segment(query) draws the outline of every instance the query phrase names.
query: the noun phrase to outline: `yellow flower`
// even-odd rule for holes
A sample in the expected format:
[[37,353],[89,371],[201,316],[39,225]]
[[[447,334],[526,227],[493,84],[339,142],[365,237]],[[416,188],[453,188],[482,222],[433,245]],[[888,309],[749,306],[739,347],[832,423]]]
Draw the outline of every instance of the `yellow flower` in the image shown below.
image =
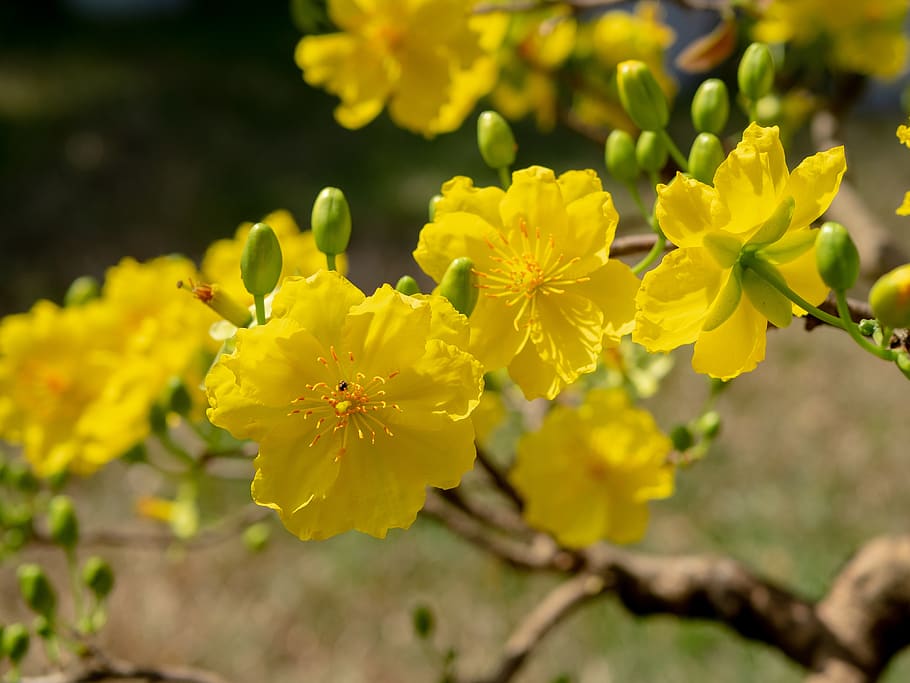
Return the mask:
[[489,371],[508,365],[509,372],[528,398],[543,396],[552,398],[581,374],[593,371],[604,344],[615,344],[631,330],[634,313],[633,299],[639,283],[626,264],[608,258],[618,219],[610,194],[604,191],[594,171],[570,171],[556,178],[552,170],[536,166],[515,172],[508,192],[495,187],[475,188],[470,178],[456,177],[443,185],[443,198],[436,206],[434,222],[423,227],[414,256],[421,268],[439,283],[451,260],[464,255],[473,260],[480,287],[479,299],[471,317],[471,351]]
[[584,547],[602,539],[620,543],[630,543],[642,539],[649,520],[648,501],[670,497],[674,491],[673,468],[666,462],[673,445],[659,430],[649,412],[631,406],[624,391],[596,389],[590,392],[579,409],[557,404],[547,415],[539,432],[524,435],[518,445],[516,464],[510,476],[512,483],[525,500],[524,517],[531,526],[548,531],[562,544],[569,547]]
[[771,0],[764,10],[763,18],[755,25],[754,36],[756,40],[772,43],[791,42],[800,46],[824,49],[823,59],[828,60],[838,69],[888,78],[898,76],[906,61],[908,42],[902,30],[908,7],[906,0],[867,0],[861,3],[850,0]]
[[467,321],[440,297],[419,298],[402,295],[386,285],[368,297],[337,273],[321,271],[307,279],[289,278],[275,297],[270,321],[266,325],[238,331],[235,353],[222,357],[207,377],[210,420],[240,438],[254,439],[260,447],[251,495],[258,504],[276,509],[287,528],[301,539],[323,539],[353,528],[383,538],[390,527],[409,527],[425,500],[425,487],[453,488],[475,460],[474,433],[469,415],[477,405],[482,389],[482,367],[461,348],[468,342]]
[[296,60],[309,84],[322,87],[342,99],[335,111],[336,120],[344,127],[357,129],[372,121],[387,103],[392,120],[401,127],[429,136],[456,129],[478,99],[492,88],[496,69],[482,35],[490,19],[471,16],[471,0],[330,0],[328,7],[330,18],[343,32],[302,38],[297,48]]
[[110,310],[99,301],[77,308],[63,309],[48,301],[38,301],[30,312],[6,317],[0,323],[0,436],[11,443],[21,445],[25,456],[38,476],[50,476],[66,469],[79,473],[88,473],[125,452],[148,434],[148,394],[142,374],[122,365],[118,337],[119,327]]
[[898,126],[896,134],[900,142],[904,145],[910,148],[910,126],[902,124]]
[[666,255],[658,267],[645,275],[637,300],[636,326],[632,339],[656,353],[694,342],[693,369],[725,380],[751,370],[765,357],[765,331],[769,321],[778,326],[788,325],[792,314],[806,313],[768,283],[768,278],[782,282],[811,305],[818,305],[828,294],[815,266],[815,232],[809,225],[828,208],[837,191],[846,166],[842,146],[806,158],[792,173],[788,172],[777,127],[765,128],[751,123],[737,147],[717,169],[712,187],[679,174],[671,184],[658,186],[657,216],[665,235],[680,248]]
[[517,14],[512,18],[506,43],[501,51],[499,80],[491,95],[491,100],[496,110],[508,118],[515,120],[534,112],[538,127],[543,130],[550,130],[555,126],[557,117],[557,89],[553,74],[570,56],[575,45],[576,23],[567,6],[557,6],[533,13]]
[[902,216],[906,216],[910,215],[910,191],[907,191],[901,204],[896,211],[896,214]]
[[[264,217],[262,221],[270,226],[278,238],[281,247],[283,263],[279,284],[284,278],[294,275],[307,276],[326,266],[326,258],[317,248],[312,231],[301,232],[292,215],[287,210],[277,210]],[[205,252],[200,269],[205,280],[219,284],[223,291],[236,301],[248,306],[253,305],[253,297],[245,290],[240,273],[240,260],[252,223],[246,222],[238,226],[233,239],[221,239],[211,244]],[[337,260],[337,267],[342,273],[346,272],[347,263],[345,255],[340,255]]]

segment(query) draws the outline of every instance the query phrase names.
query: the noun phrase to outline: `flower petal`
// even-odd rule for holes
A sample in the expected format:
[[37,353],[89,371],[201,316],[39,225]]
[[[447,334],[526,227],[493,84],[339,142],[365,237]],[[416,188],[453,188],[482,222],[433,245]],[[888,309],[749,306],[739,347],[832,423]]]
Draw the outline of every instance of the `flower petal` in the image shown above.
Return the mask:
[[571,383],[580,375],[594,370],[602,350],[604,322],[603,311],[590,299],[567,292],[557,296],[537,295],[535,299],[535,319],[531,324],[530,336],[538,354],[544,362],[555,366],[557,372],[566,383]]
[[[816,306],[825,300],[830,290],[819,275],[816,259],[816,247],[814,244],[810,249],[795,259],[783,264],[776,266],[777,270],[784,278],[790,288],[809,303]],[[807,313],[800,307],[793,303],[792,308],[794,315],[801,316]]]
[[668,351],[696,340],[709,310],[726,278],[726,272],[719,268],[709,252],[701,247],[676,250],[665,255],[657,268],[645,274],[636,301],[637,311],[632,339],[651,351]]
[[513,173],[512,183],[500,205],[501,222],[507,232],[512,233],[526,232],[533,235],[539,231],[540,237],[545,240],[551,235],[561,241],[567,230],[568,221],[565,206],[559,186],[552,170],[537,165]]
[[293,320],[299,326],[311,331],[324,345],[325,350],[337,340],[347,315],[351,307],[363,301],[365,297],[361,291],[336,271],[319,271],[307,279],[293,277],[287,278],[282,284],[272,303],[272,320],[284,318]]
[[787,191],[796,200],[796,205],[791,223],[791,229],[798,229],[809,225],[827,210],[837,193],[846,168],[846,164],[843,145],[817,153],[803,160],[791,175]]
[[657,189],[658,197],[656,208],[656,216],[662,230],[668,239],[679,247],[700,247],[704,235],[716,229],[715,225],[716,221],[715,213],[720,205],[717,200],[717,190],[690,177],[678,173],[669,185],[659,185]]
[[529,334],[529,328],[525,321],[517,320],[515,307],[510,307],[504,299],[499,297],[495,298],[487,295],[482,290],[476,306],[470,318],[471,337],[469,350],[484,366],[489,371],[506,366],[525,344]]
[[616,345],[621,337],[632,332],[634,327],[635,307],[635,297],[641,285],[640,281],[626,264],[613,258],[602,267],[590,274],[589,280],[566,289],[590,299],[600,307],[604,315],[604,344]]
[[417,246],[413,253],[413,257],[424,271],[438,283],[441,280],[452,260],[465,255],[474,261],[475,269],[481,272],[486,272],[498,266],[491,258],[496,253],[489,245],[495,240],[500,240],[500,234],[486,221],[480,216],[466,212],[452,212],[438,216],[434,222],[426,224],[420,233]]
[[527,343],[511,361],[508,367],[509,374],[522,390],[525,397],[529,400],[542,397],[550,399],[555,398],[565,385],[565,381],[559,375],[554,365],[543,361],[532,343]]
[[504,191],[498,187],[494,186],[479,188],[474,186],[472,179],[464,176],[455,176],[442,185],[442,198],[436,206],[435,213],[437,220],[446,213],[463,212],[474,214],[483,218],[491,227],[501,228],[499,205],[505,195]]
[[745,296],[737,309],[727,321],[714,330],[700,334],[695,344],[692,365],[696,372],[704,373],[717,378],[727,380],[754,369],[765,355],[767,319],[757,312]]

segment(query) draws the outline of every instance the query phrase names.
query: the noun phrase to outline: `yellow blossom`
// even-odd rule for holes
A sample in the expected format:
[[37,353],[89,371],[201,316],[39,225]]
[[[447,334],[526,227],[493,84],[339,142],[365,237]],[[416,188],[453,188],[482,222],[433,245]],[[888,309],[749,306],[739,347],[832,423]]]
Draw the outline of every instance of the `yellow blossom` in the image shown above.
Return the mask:
[[896,134],[900,142],[905,146],[910,147],[910,126],[902,124],[898,126]]
[[518,445],[516,464],[509,478],[526,503],[523,514],[528,524],[551,533],[562,544],[569,547],[583,547],[603,539],[619,543],[640,541],[646,530],[649,517],[647,501],[670,497],[674,491],[673,468],[666,462],[673,445],[659,430],[650,414],[630,405],[627,395],[621,390],[596,389],[589,392],[583,404],[577,408],[557,404],[547,415],[540,430],[523,436]]
[[756,40],[771,43],[791,42],[804,47],[822,48],[823,58],[842,70],[888,78],[899,75],[906,61],[908,42],[903,30],[908,7],[906,0],[866,0],[862,2],[851,0],[772,0],[764,9],[763,18],[755,25],[754,36]]
[[473,260],[480,290],[477,305],[472,314],[470,350],[490,371],[505,366],[528,398],[553,397],[581,374],[593,371],[605,344],[615,344],[631,330],[634,313],[633,299],[639,283],[626,264],[608,258],[618,219],[610,194],[604,191],[595,171],[570,171],[556,178],[552,170],[536,166],[515,172],[508,192],[495,187],[476,188],[467,177],[456,177],[443,185],[443,197],[436,206],[434,221],[422,229],[414,256],[421,268],[439,283],[451,260],[464,255]]
[[906,216],[910,215],[910,191],[906,191],[905,195],[901,204],[896,211],[896,214],[902,216]]
[[0,437],[23,448],[24,454],[38,476],[50,476],[66,469],[81,473],[88,473],[125,452],[148,433],[148,391],[143,381],[145,374],[121,363],[116,316],[102,303],[97,301],[80,307],[63,309],[48,301],[38,301],[30,312],[6,317],[0,323]]
[[356,130],[370,122],[388,105],[390,117],[399,126],[428,136],[456,129],[479,98],[492,88],[495,77],[495,67],[483,33],[491,20],[484,17],[471,17],[471,0],[329,0],[329,16],[342,32],[304,37],[297,46],[296,60],[309,84],[324,88],[342,100],[335,112],[336,120],[343,126]]
[[751,370],[764,358],[766,328],[769,321],[780,327],[789,324],[792,314],[801,315],[806,312],[791,302],[770,281],[781,283],[813,306],[823,301],[828,291],[817,272],[815,256],[815,232],[809,225],[827,209],[836,194],[846,166],[842,146],[805,158],[792,173],[788,171],[777,127],[764,128],[751,123],[742,140],[716,171],[713,187],[679,174],[669,185],[658,186],[657,217],[666,236],[680,248],[665,255],[659,266],[645,275],[637,300],[636,326],[632,339],[656,353],[694,342],[693,369],[725,380]]
[[383,538],[389,528],[408,527],[424,503],[426,486],[452,488],[475,460],[474,431],[469,415],[477,405],[482,389],[482,366],[462,349],[468,342],[467,320],[440,297],[410,298],[385,285],[368,298],[336,272],[320,271],[309,278],[288,278],[273,301],[272,317],[266,325],[238,331],[235,353],[223,356],[207,376],[211,421],[237,436],[258,441],[259,449],[251,495],[258,504],[276,509],[287,528],[301,539],[323,539],[353,528]]
[[[277,210],[264,217],[262,221],[273,229],[281,247],[283,263],[279,283],[285,278],[292,275],[307,276],[326,266],[326,256],[317,249],[314,237],[310,230],[301,232],[292,215],[287,210]],[[245,222],[238,227],[233,238],[218,240],[210,245],[204,255],[201,266],[202,275],[207,281],[217,283],[231,298],[248,306],[253,305],[253,297],[245,290],[240,273],[240,260],[248,235],[253,223]],[[346,272],[347,261],[343,254],[337,258],[337,266],[340,272]]]

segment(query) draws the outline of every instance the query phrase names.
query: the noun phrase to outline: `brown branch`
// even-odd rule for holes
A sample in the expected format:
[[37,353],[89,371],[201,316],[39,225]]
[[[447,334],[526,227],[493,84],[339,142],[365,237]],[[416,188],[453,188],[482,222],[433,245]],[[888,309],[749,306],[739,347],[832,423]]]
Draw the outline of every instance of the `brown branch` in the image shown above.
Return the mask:
[[496,488],[508,498],[520,512],[524,506],[524,501],[517,491],[508,480],[505,475],[490,458],[484,449],[478,447],[477,452],[476,459],[478,463],[491,479]]
[[227,679],[213,672],[194,668],[178,667],[143,666],[116,660],[106,660],[92,663],[77,670],[58,672],[46,675],[22,678],[21,683],[90,683],[121,680],[142,681],[150,683],[228,683]]

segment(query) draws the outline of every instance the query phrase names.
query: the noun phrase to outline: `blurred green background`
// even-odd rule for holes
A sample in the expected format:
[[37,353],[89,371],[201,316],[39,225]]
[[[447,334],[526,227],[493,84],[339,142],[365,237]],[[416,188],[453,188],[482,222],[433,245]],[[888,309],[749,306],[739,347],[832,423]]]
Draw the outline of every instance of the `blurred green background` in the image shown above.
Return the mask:
[[[355,216],[350,276],[365,289],[416,269],[408,257],[425,218],[427,201],[452,174],[472,175],[480,185],[496,182],[475,151],[471,118],[459,132],[429,141],[394,128],[383,116],[363,131],[345,131],[333,122],[334,99],[305,85],[292,58],[298,36],[285,3],[149,2],[147,12],[84,11],[74,2],[6,1],[0,7],[0,314],[24,310],[39,296],[60,300],[71,279],[86,272],[99,276],[126,254],[142,259],[176,250],[198,259],[208,243],[280,206],[291,210],[304,228],[317,190],[329,184],[344,188]],[[353,533],[324,543],[301,544],[276,525],[276,543],[252,559],[238,541],[185,553],[130,549],[109,552],[121,577],[102,644],[116,655],[140,661],[199,665],[219,671],[235,681],[397,682],[438,680],[439,663],[413,635],[409,618],[415,605],[428,603],[438,614],[437,647],[457,647],[462,672],[486,671],[516,621],[556,579],[513,572],[422,519],[410,532],[393,532],[385,543]],[[706,461],[679,473],[677,497],[655,506],[653,527],[644,545],[655,552],[728,552],[774,579],[816,598],[860,542],[876,534],[906,531],[910,424],[906,419],[906,379],[829,329],[805,333],[798,324],[770,335],[768,359],[759,370],[736,381],[721,401],[725,432]],[[517,681],[546,683],[565,673],[575,682],[798,681],[802,673],[774,652],[742,641],[714,624],[681,624],[669,618],[632,619],[607,598],[575,615],[545,642]],[[902,118],[895,108],[861,111],[846,129],[851,180],[906,247],[908,225],[892,213],[910,182],[910,156],[896,144],[893,131]],[[132,517],[131,497],[161,485],[115,463],[96,478],[75,484],[87,528],[110,527]],[[531,126],[519,125],[520,164],[541,163],[558,169],[601,166],[601,149],[572,133],[541,136]],[[683,353],[662,397],[649,402],[664,429],[689,418],[707,390]],[[14,597],[13,565],[0,566],[0,622],[24,616]],[[247,500],[248,477],[217,488],[209,494],[228,508]],[[887,677],[893,683],[910,677],[906,655]],[[629,203],[613,186],[621,211]]]

